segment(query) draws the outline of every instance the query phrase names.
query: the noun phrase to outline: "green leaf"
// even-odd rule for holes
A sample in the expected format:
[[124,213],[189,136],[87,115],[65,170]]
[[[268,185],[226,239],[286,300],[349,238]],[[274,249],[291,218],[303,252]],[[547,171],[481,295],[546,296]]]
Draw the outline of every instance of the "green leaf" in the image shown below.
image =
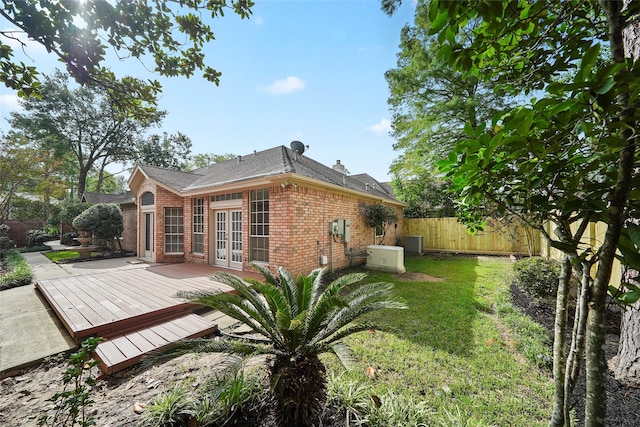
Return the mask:
[[439,32],[447,23],[449,19],[449,18],[446,12],[439,12],[436,17],[431,23],[431,27],[429,31],[429,34],[435,34]]
[[606,93],[614,87],[616,83],[614,78],[615,77],[611,76],[607,78],[607,79],[604,83],[604,84],[599,87],[596,91],[597,94],[601,95]]
[[473,137],[474,135],[474,131],[470,122],[467,121],[464,126],[464,133],[470,137]]
[[627,234],[630,239],[635,245],[636,247],[640,248],[640,224],[632,223],[630,223],[626,225]]
[[600,50],[600,44],[595,44],[588,49],[583,56],[580,66],[580,68],[574,79],[575,83],[583,82],[587,80],[587,76],[591,71],[597,60]]

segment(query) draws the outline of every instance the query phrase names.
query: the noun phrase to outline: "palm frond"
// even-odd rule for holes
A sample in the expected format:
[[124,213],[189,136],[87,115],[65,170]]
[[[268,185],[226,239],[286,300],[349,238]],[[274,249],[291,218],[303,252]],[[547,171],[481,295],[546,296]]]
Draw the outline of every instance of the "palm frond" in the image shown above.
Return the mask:
[[290,273],[282,267],[278,267],[278,271],[280,279],[280,285],[284,295],[287,299],[288,304],[290,308],[291,317],[296,317],[299,311],[298,302],[298,294],[297,281],[304,276],[299,276],[295,281]]
[[241,356],[242,358],[266,354],[277,354],[272,345],[259,344],[243,340],[213,338],[209,339],[200,338],[196,339],[181,340],[150,352],[141,359],[144,366],[148,366],[159,363],[190,353],[222,353]]
[[305,337],[309,340],[323,328],[326,323],[340,307],[347,307],[347,303],[337,296],[327,296],[322,298],[314,305],[313,305],[308,313],[303,333]]
[[262,283],[254,286],[254,289],[265,298],[269,306],[271,312],[271,316],[275,317],[276,313],[281,312],[286,313],[289,318],[293,316],[289,302],[284,290],[280,287],[267,283]]
[[317,275],[314,280],[309,303],[309,307],[315,305],[318,299],[323,293],[327,286],[323,280],[324,272],[326,271],[323,267]]
[[407,307],[403,303],[395,301],[375,301],[370,303],[338,310],[323,330],[314,337],[314,342],[318,342],[325,339],[329,336],[335,333],[356,319],[369,313],[383,309],[402,309]]
[[318,277],[322,277],[322,271],[325,269],[314,269],[310,274],[308,280],[300,283],[302,286],[299,290],[299,299],[298,304],[301,311],[308,311],[312,305],[312,298],[318,281]]
[[357,359],[351,348],[347,345],[341,342],[335,342],[329,346],[331,350],[338,358],[347,370],[354,370],[357,366]]
[[[213,277],[232,287],[236,292],[253,306],[253,310],[260,314],[260,316],[255,316],[256,320],[260,322],[267,329],[275,329],[276,323],[274,312],[268,302],[264,297],[261,292],[256,290],[256,287],[266,285],[263,283],[259,283],[253,286],[249,286],[249,284],[236,276],[226,273],[218,273]],[[274,285],[273,289],[278,289]]]
[[363,331],[367,331],[376,327],[373,324],[367,322],[363,323],[360,323],[347,326],[339,330],[332,335],[322,340],[322,343],[329,344],[337,342],[344,338],[353,334],[358,333]]
[[266,282],[276,286],[279,286],[279,282],[278,280],[271,272],[266,266],[253,262],[252,261],[251,266],[251,267],[257,270],[261,273],[264,278]]

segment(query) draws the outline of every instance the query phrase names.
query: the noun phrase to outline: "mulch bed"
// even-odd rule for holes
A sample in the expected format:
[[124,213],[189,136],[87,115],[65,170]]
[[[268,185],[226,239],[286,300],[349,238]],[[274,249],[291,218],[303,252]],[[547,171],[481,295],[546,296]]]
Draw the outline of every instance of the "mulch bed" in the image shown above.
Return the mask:
[[[640,426],[640,389],[637,385],[616,379],[611,371],[607,373],[607,426],[632,427]],[[545,327],[549,332],[551,343],[553,340],[553,335],[555,315],[555,300],[550,301],[534,299],[519,289],[516,285],[512,285],[511,290],[514,305],[518,307],[535,321]],[[606,347],[607,361],[616,355],[620,330],[620,324],[621,318],[619,313],[613,310],[608,313],[607,322],[607,338]],[[574,421],[576,426],[584,426],[585,381],[583,372],[576,387],[572,400],[576,417]],[[573,312],[569,311],[569,320],[573,320]]]

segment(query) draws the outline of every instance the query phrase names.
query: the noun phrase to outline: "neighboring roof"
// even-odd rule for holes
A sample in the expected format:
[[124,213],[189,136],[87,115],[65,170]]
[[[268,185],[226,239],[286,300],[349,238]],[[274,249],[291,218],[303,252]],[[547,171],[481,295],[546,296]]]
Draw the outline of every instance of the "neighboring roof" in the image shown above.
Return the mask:
[[131,191],[127,191],[127,192],[119,194],[104,194],[92,192],[87,192],[83,193],[82,200],[84,202],[95,204],[100,203],[109,203],[124,204],[135,203],[135,197]]
[[139,170],[148,177],[178,192],[192,192],[200,189],[205,190],[224,185],[252,179],[273,177],[286,174],[293,174],[345,188],[375,197],[388,199],[399,202],[385,186],[367,174],[350,176],[344,174],[303,155],[294,153],[291,149],[284,146],[274,148],[241,156],[189,172],[183,172],[142,165],[137,166]]

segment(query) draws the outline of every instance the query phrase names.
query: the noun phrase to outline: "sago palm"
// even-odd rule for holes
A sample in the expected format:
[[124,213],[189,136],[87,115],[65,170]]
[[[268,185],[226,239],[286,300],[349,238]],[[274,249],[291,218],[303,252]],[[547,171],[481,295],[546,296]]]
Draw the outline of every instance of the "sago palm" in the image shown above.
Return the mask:
[[326,400],[326,383],[325,368],[319,358],[320,353],[334,353],[347,368],[352,367],[355,361],[352,351],[341,340],[351,334],[371,328],[368,324],[353,322],[369,312],[385,308],[405,308],[404,304],[391,296],[392,285],[388,283],[361,283],[366,275],[362,273],[346,274],[327,284],[323,283],[323,269],[317,269],[306,276],[300,275],[295,278],[283,268],[278,268],[277,278],[265,267],[253,265],[264,277],[264,282],[253,279],[243,279],[224,273],[216,274],[213,279],[231,286],[235,293],[214,293],[200,292],[179,294],[194,303],[208,306],[242,322],[264,337],[263,341],[226,339],[214,340],[197,340],[181,343],[182,350],[205,352],[222,352],[246,356],[269,354],[269,379],[276,419],[282,426],[310,426],[316,423]]

